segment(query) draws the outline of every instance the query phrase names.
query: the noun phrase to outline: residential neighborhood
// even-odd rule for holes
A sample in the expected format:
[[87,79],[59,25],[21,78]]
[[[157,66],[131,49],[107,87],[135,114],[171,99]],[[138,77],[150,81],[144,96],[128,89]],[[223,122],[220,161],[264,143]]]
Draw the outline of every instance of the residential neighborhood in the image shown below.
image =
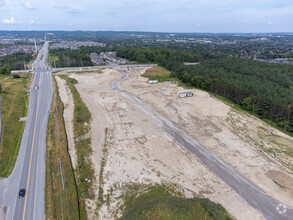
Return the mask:
[[[35,46],[31,45],[18,45],[14,46],[6,48],[1,48],[0,51],[0,57],[3,56],[9,55],[15,53],[21,52],[33,54],[35,51]],[[42,47],[38,45],[37,44],[37,48],[38,50]]]
[[80,48],[82,46],[95,46],[104,47],[107,45],[103,43],[100,43],[92,41],[62,41],[58,43],[53,43],[50,47],[50,49],[72,49],[76,50]]
[[128,60],[121,58],[120,58],[116,56],[116,52],[104,52],[100,53],[100,56],[106,60],[107,60],[114,63],[121,64],[125,64],[129,63]]
[[90,56],[92,62],[96,65],[104,65],[105,63],[104,59],[100,57],[100,56],[95,53],[91,53]]

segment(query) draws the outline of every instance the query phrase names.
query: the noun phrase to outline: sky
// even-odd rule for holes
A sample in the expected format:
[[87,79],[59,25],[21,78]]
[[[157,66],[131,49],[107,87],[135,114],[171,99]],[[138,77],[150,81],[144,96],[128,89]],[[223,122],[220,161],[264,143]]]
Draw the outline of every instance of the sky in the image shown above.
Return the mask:
[[166,32],[206,32],[237,33],[241,32],[245,33],[250,32],[293,32],[293,0],[47,0],[43,1],[37,0],[0,0],[0,30],[82,30],[105,31],[143,31]]

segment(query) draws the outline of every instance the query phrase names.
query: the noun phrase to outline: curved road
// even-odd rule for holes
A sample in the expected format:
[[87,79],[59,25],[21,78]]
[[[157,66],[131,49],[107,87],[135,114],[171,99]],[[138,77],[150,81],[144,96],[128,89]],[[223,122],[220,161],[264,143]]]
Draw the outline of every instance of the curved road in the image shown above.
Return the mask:
[[217,176],[221,179],[243,199],[247,203],[254,208],[268,220],[293,220],[293,209],[288,205],[281,202],[270,196],[245,176],[220,157],[210,150],[197,142],[194,138],[189,135],[166,118],[162,116],[133,95],[123,89],[120,84],[124,80],[126,80],[130,76],[119,67],[115,68],[125,76],[113,82],[111,90],[115,91],[119,93],[129,100],[138,108],[141,110],[156,122],[164,131],[181,145],[183,146],[193,154]]
[[[30,91],[30,98],[29,113],[23,136],[21,146],[15,168],[12,174],[9,178],[0,180],[0,207],[7,207],[7,219],[24,220],[35,220],[44,219],[44,192],[45,170],[45,142],[48,118],[52,97],[51,73],[45,69],[45,60],[48,48],[48,43],[46,42],[41,50],[35,63],[34,64],[36,75]],[[130,76],[119,67],[113,66],[109,67],[116,69],[124,75],[121,79],[115,81],[112,85],[112,90],[118,92],[128,99],[137,107],[154,120],[164,131],[192,153],[204,164],[220,178],[245,201],[251,206],[257,210],[267,219],[272,220],[293,220],[293,208],[275,199],[267,194],[250,180],[224,160],[208,149],[200,144],[188,134],[145,104],[134,96],[123,89],[119,84]],[[17,197],[19,188],[27,188],[26,197],[21,199]],[[39,85],[39,89],[35,89],[35,85]],[[97,67],[101,69],[106,67]],[[76,68],[67,68],[71,70]]]

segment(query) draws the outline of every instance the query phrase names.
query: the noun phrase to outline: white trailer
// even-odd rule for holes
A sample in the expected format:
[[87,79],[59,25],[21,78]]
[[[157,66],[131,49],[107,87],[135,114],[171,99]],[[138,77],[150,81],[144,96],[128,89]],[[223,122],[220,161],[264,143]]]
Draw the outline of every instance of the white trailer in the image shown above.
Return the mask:
[[182,92],[184,93],[179,93],[179,98],[192,97],[194,95],[193,92]]
[[151,84],[157,84],[158,82],[158,80],[149,80],[148,83]]

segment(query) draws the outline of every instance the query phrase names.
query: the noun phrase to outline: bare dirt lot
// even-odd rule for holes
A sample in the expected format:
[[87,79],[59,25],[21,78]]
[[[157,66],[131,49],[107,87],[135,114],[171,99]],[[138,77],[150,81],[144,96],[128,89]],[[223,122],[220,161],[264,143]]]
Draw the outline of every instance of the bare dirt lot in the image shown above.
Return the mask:
[[[93,154],[92,159],[98,181],[105,142],[107,143],[107,156],[103,174],[103,186],[105,199],[108,195],[108,201],[99,210],[96,208],[99,183],[95,182],[96,199],[87,203],[88,218],[94,219],[98,216],[102,219],[113,219],[115,210],[117,206],[117,198],[121,192],[119,187],[126,183],[156,183],[167,182],[177,184],[188,197],[199,196],[208,198],[215,202],[220,203],[234,216],[238,219],[262,219],[257,211],[249,206],[233,191],[203,165],[190,153],[171,139],[158,127],[154,121],[134,106],[126,99],[117,92],[109,91],[114,80],[119,78],[123,75],[115,70],[105,69],[102,74],[96,73],[70,73],[69,76],[78,80],[77,89],[92,114],[91,133]],[[283,147],[272,142],[267,136],[278,135],[292,141],[289,137],[274,129],[252,116],[232,109],[227,105],[202,91],[193,89],[194,97],[182,99],[178,99],[178,93],[186,90],[168,82],[151,85],[147,84],[147,79],[141,76],[146,69],[138,68],[127,70],[131,77],[122,83],[122,87],[140,99],[161,114],[172,121],[205,146],[212,150],[249,178],[270,195],[293,206],[293,178],[292,174],[277,162],[286,163],[288,167],[292,166],[292,160],[285,154],[270,151],[266,154],[262,152],[266,149],[279,149]],[[60,91],[61,99],[66,93]],[[104,136],[106,127],[108,131],[107,137]]]

